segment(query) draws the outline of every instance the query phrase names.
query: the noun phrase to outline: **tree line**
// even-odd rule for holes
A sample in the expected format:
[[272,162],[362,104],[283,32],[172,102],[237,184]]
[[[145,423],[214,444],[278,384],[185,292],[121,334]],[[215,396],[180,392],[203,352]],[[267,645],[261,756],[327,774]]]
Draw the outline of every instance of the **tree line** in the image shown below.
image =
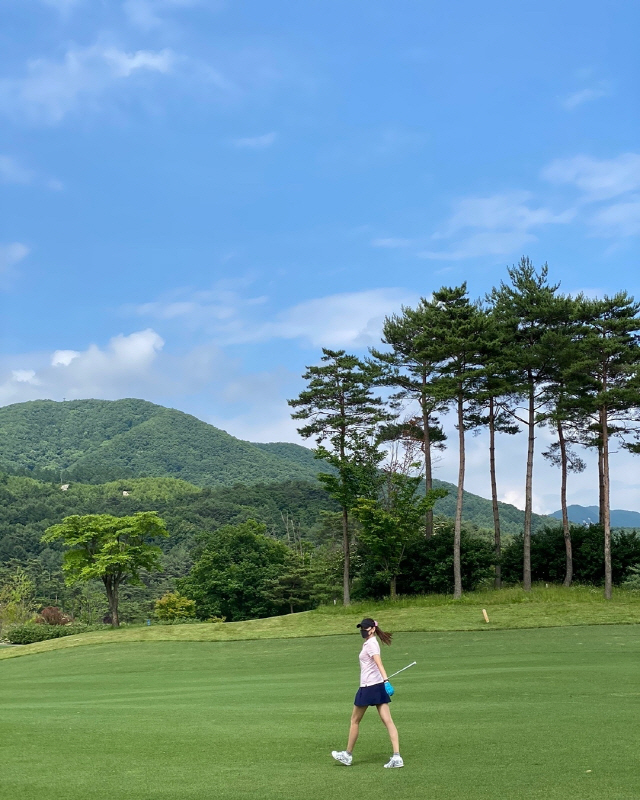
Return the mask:
[[410,543],[419,532],[427,540],[434,536],[433,505],[441,493],[433,488],[434,451],[447,446],[441,415],[453,411],[458,442],[458,479],[453,535],[454,598],[462,595],[461,542],[464,492],[466,435],[470,430],[488,429],[488,458],[494,522],[495,587],[501,587],[501,537],[496,469],[498,435],[514,435],[523,430],[527,436],[522,569],[522,587],[528,592],[532,581],[531,553],[533,474],[536,433],[543,425],[554,435],[551,446],[542,454],[560,469],[560,495],[565,556],[564,585],[571,585],[574,573],[571,529],[567,511],[568,475],[586,468],[575,447],[595,450],[598,464],[599,523],[603,531],[604,594],[610,600],[612,591],[610,500],[610,455],[612,442],[633,453],[640,453],[640,304],[624,291],[598,298],[560,293],[560,283],[550,283],[547,264],[538,269],[526,256],[507,271],[509,277],[480,300],[471,300],[466,285],[442,287],[416,305],[384,319],[381,345],[363,359],[339,350],[324,349],[320,365],[306,368],[307,387],[290,403],[302,437],[315,440],[317,457],[335,467],[332,474],[320,473],[320,480],[342,509],[343,603],[350,603],[350,516],[358,519],[363,537],[388,578],[392,597]]

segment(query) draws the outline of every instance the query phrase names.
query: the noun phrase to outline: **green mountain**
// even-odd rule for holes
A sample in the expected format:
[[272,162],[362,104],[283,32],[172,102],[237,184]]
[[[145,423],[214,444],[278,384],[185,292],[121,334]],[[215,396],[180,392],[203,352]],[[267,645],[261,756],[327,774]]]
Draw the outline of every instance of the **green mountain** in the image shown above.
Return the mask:
[[[243,486],[243,497],[251,486],[306,481],[310,492],[318,491],[316,477],[322,467],[309,449],[293,443],[252,443],[240,440],[188,414],[138,399],[124,399],[119,401],[79,400],[65,402],[33,401],[0,408],[0,472],[29,476],[40,480],[66,483],[99,484],[133,478],[176,478],[199,487],[219,488]],[[482,528],[493,528],[491,501],[465,492],[464,519]],[[503,533],[508,534],[522,531],[524,513],[512,505],[500,503]],[[456,486],[436,480],[435,485],[448,489],[449,495],[436,503],[435,513],[450,517],[454,515]],[[534,529],[550,521],[548,517],[534,516]]]
[[0,408],[0,471],[25,474],[45,480],[60,479],[64,482],[102,483],[128,477],[175,477],[200,486],[228,486],[240,483],[247,485],[292,480],[315,480],[319,464],[308,449],[292,444],[256,445],[242,441],[213,426],[183,412],[134,398],[115,401],[83,400],[63,402],[33,401]]

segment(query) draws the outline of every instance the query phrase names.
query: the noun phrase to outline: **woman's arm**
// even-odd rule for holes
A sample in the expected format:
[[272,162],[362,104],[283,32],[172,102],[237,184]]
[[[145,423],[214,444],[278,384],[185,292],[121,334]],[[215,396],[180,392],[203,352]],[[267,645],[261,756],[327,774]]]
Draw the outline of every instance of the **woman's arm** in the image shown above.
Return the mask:
[[381,658],[379,654],[374,654],[372,657],[378,668],[383,677],[384,682],[387,680],[386,671],[383,666]]

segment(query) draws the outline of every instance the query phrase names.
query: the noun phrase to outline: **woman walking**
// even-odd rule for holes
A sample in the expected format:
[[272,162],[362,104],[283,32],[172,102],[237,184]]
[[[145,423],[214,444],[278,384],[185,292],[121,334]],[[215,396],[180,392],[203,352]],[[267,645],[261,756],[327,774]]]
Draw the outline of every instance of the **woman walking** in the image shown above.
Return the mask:
[[399,742],[397,729],[391,717],[389,706],[391,699],[385,687],[387,676],[380,655],[380,648],[376,636],[386,645],[390,645],[392,636],[379,628],[377,621],[367,617],[357,625],[365,641],[359,656],[361,670],[360,687],[356,695],[351,720],[347,749],[343,751],[332,751],[333,758],[347,766],[352,765],[352,752],[359,734],[359,724],[369,706],[375,706],[389,734],[393,751],[392,757],[383,767],[394,768],[405,766],[399,752]]

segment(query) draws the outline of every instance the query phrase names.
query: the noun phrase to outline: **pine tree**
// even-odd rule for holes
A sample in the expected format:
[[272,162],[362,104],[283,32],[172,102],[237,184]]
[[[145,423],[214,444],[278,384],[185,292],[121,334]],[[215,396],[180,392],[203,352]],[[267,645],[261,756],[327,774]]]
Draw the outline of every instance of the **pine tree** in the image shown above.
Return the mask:
[[552,348],[550,342],[552,331],[562,312],[556,301],[557,285],[550,285],[547,280],[548,268],[546,264],[538,272],[528,257],[523,257],[517,266],[508,269],[510,284],[503,282],[489,294],[489,298],[496,320],[510,330],[509,340],[510,346],[503,351],[504,364],[511,378],[513,393],[527,400],[523,415],[514,410],[514,417],[525,425],[528,436],[525,493],[523,588],[528,592],[531,588],[531,554],[532,498],[535,431],[537,425],[544,421],[544,396],[543,389],[549,377],[552,364]]
[[342,511],[343,545],[343,601],[346,606],[350,603],[350,545],[349,512],[360,496],[375,496],[379,479],[377,467],[385,455],[378,449],[377,428],[391,418],[385,408],[381,398],[373,395],[372,388],[379,377],[379,370],[342,350],[334,351],[323,348],[322,365],[309,367],[303,377],[308,382],[307,389],[301,392],[298,398],[289,401],[289,405],[299,410],[292,414],[293,419],[308,421],[298,432],[305,438],[316,438],[315,455],[335,468],[335,473],[320,473],[319,478],[326,489],[340,504]]
[[580,442],[578,432],[582,417],[573,399],[576,377],[573,368],[579,353],[579,324],[577,319],[578,303],[570,297],[564,296],[556,299],[560,313],[553,330],[549,332],[548,346],[552,354],[548,380],[543,388],[546,409],[545,424],[556,433],[557,438],[542,455],[552,464],[559,467],[561,472],[561,484],[560,491],[562,522],[566,561],[564,585],[570,587],[573,577],[573,551],[567,501],[568,472],[580,473],[586,468],[585,462],[575,453],[572,447]]
[[465,431],[469,424],[468,407],[475,394],[480,373],[482,344],[487,319],[478,306],[468,299],[466,283],[458,287],[443,287],[433,294],[433,302],[438,310],[431,332],[435,341],[439,342],[438,377],[435,384],[438,398],[455,406],[458,434],[459,456],[458,479],[454,533],[454,597],[459,598],[462,593],[460,550],[465,471]]
[[[438,359],[440,355],[440,345],[434,338],[434,326],[439,310],[433,303],[422,298],[415,309],[403,306],[401,315],[393,315],[386,318],[383,327],[383,342],[392,348],[391,352],[385,352],[372,348],[371,353],[376,363],[382,367],[382,382],[397,389],[393,398],[397,403],[416,402],[420,410],[419,416],[385,427],[384,438],[389,441],[402,440],[420,441],[423,454],[426,496],[433,488],[433,448],[443,449],[446,438],[437,414],[446,409],[446,404],[436,395],[433,382],[437,374]],[[429,539],[433,534],[433,508],[428,506],[425,516],[425,534]]]
[[509,327],[499,324],[490,310],[485,310],[486,324],[480,354],[482,365],[473,402],[473,409],[469,416],[470,423],[475,427],[487,426],[489,434],[489,464],[493,519],[494,525],[494,540],[495,572],[494,585],[497,590],[502,587],[501,570],[501,532],[498,499],[496,467],[496,432],[515,436],[520,430],[512,415],[513,395],[509,371],[509,364],[504,362],[503,353],[509,351],[511,331]]
[[580,357],[573,365],[572,373],[577,387],[577,402],[588,421],[586,443],[598,448],[598,457],[600,522],[604,530],[605,598],[610,599],[612,594],[611,535],[610,512],[610,442],[612,437],[618,438],[627,449],[637,453],[640,433],[640,305],[624,291],[612,296],[594,300],[581,297],[579,314],[582,324]]

